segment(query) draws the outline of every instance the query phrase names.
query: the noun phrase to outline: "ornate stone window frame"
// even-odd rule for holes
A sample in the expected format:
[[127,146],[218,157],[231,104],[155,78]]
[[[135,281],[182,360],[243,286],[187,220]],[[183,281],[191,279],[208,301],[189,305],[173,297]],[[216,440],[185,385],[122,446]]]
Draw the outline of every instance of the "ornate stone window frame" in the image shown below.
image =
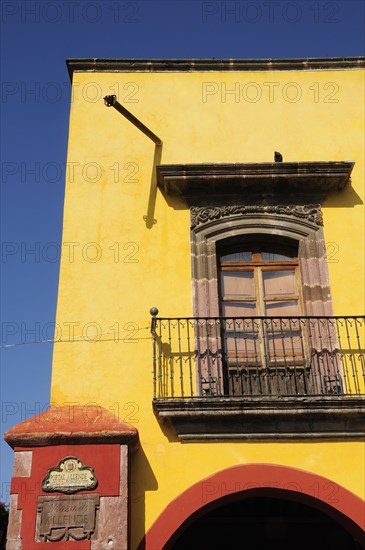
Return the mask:
[[[193,291],[193,312],[196,317],[219,317],[217,254],[217,244],[224,239],[252,234],[253,238],[267,234],[282,236],[298,241],[298,256],[305,315],[310,316],[332,316],[332,308],[324,238],[321,205],[328,192],[340,191],[348,184],[354,162],[307,162],[299,163],[168,165],[157,166],[157,185],[167,199],[171,196],[183,198],[191,210],[191,248]],[[159,418],[170,421],[181,441],[254,440],[350,439],[357,440],[364,435],[363,417],[364,401],[363,396],[306,395],[302,396],[271,396],[233,397],[158,399],[154,400],[154,409]]]
[[217,257],[216,256],[217,245],[221,240],[242,235],[255,237],[266,234],[288,237],[299,242],[298,253],[305,313],[309,316],[333,316],[322,221],[321,205],[251,205],[203,207],[191,207],[191,247],[193,290],[193,307],[194,317],[219,317]]
[[159,165],[156,169],[158,186],[165,195],[183,197],[191,208],[191,240],[194,316],[219,316],[218,304],[216,246],[220,240],[241,235],[277,234],[297,240],[299,244],[299,258],[305,313],[309,316],[331,316],[332,311],[321,207],[322,202],[329,192],[342,190],[348,183],[355,163],[351,161],[321,161],[317,162],[285,162],[261,163]]

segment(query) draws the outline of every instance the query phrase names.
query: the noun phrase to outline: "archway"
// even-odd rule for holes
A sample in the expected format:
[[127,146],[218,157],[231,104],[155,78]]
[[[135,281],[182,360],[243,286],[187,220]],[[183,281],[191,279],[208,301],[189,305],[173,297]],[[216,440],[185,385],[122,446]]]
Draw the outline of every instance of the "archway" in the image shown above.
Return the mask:
[[[310,548],[321,548],[321,550],[362,550],[362,546],[354,538],[340,523],[318,509],[294,500],[282,498],[283,492],[273,490],[278,496],[269,495],[267,490],[262,490],[262,496],[248,496],[232,501],[228,496],[228,503],[224,504],[223,498],[221,504],[207,512],[195,520],[191,519],[185,530],[175,536],[165,545],[164,550],[172,549],[177,550],[200,550],[204,548],[211,550],[235,550],[242,547],[252,550],[294,550],[306,550]],[[252,490],[246,493],[252,494]]]
[[[364,504],[361,499],[343,487],[324,477],[297,469],[275,465],[261,464],[239,465],[221,471],[195,484],[171,502],[148,531],[141,547],[147,550],[168,550],[179,546],[179,536],[184,543],[184,537],[194,537],[194,530],[204,528],[204,522],[217,521],[217,515],[222,518],[225,514],[237,519],[242,512],[254,514],[261,508],[269,511],[256,521],[269,521],[270,510],[276,520],[266,525],[274,549],[275,535],[277,541],[291,533],[296,520],[303,518],[312,525],[321,526],[321,532],[331,540],[330,532],[333,528],[343,540],[350,541],[345,549],[356,550],[365,544],[365,522],[363,512]],[[291,508],[294,520],[288,525],[287,517],[283,519],[283,514]],[[188,547],[193,549],[190,539]]]

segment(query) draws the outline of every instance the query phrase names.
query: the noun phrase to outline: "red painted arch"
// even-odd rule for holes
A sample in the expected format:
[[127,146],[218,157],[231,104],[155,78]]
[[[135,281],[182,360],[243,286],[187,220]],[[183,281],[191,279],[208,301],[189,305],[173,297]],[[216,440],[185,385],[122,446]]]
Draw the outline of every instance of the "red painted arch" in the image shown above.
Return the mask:
[[333,481],[319,475],[294,468],[268,464],[250,464],[234,466],[220,471],[207,478],[196,483],[181,494],[168,505],[148,531],[139,548],[147,550],[162,550],[168,541],[181,530],[181,526],[192,516],[198,517],[211,508],[218,505],[222,500],[242,498],[253,496],[275,494],[284,498],[293,499],[322,510],[340,523],[359,540],[363,540],[365,545],[365,518],[364,501],[357,496]]

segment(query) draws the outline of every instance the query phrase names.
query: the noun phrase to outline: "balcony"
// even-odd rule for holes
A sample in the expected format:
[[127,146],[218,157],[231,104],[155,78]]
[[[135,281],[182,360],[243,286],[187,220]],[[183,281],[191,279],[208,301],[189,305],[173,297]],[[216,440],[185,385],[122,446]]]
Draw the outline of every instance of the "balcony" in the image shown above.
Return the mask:
[[356,439],[364,437],[365,385],[365,317],[326,317],[158,318],[156,311],[151,310],[153,314],[151,327],[153,338],[154,410],[161,422],[167,421],[175,430],[182,441],[235,439]]

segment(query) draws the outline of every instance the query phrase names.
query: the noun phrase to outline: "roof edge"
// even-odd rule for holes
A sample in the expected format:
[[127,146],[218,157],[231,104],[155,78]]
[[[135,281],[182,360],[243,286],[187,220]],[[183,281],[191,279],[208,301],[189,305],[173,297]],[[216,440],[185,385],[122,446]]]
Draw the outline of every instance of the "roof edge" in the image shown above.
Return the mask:
[[233,72],[244,71],[268,71],[303,70],[328,70],[361,69],[365,68],[365,56],[356,57],[301,58],[261,59],[138,59],[72,58],[66,60],[67,66],[71,80],[73,72],[200,72],[229,71]]

